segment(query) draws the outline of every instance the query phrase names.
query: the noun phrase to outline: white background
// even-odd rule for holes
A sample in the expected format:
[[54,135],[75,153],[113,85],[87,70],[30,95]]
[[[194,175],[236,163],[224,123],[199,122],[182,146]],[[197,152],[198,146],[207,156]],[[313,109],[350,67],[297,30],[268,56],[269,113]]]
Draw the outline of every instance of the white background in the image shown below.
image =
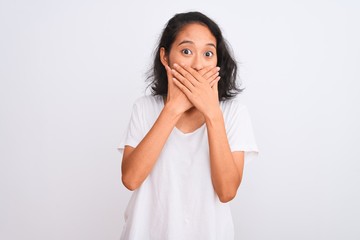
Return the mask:
[[359,88],[360,74],[360,2],[353,0],[326,0],[279,1],[256,0],[238,1],[155,1],[137,2],[73,0],[59,1],[10,1],[0,0],[0,239],[73,240],[110,240],[119,238],[123,222],[123,213],[131,193],[122,186],[120,178],[120,154],[116,149],[128,122],[133,101],[145,93],[145,74],[150,65],[157,40],[166,21],[178,12],[197,10],[204,12],[218,23],[240,62],[240,77],[246,89],[241,97],[249,109],[260,151],[259,157],[246,166],[244,178],[236,199],[231,202],[236,230],[236,239],[257,240],[360,239],[360,176],[360,128]]

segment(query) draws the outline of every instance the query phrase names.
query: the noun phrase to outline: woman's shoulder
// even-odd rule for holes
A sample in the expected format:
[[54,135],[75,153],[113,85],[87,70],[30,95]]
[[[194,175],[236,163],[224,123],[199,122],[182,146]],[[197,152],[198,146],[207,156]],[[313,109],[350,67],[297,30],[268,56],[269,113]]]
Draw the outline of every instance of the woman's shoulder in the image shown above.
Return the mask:
[[242,100],[241,98],[237,97],[234,98],[226,100],[220,102],[220,106],[223,112],[236,111],[243,109],[246,109],[246,105]]
[[143,95],[145,96],[138,97],[134,102],[133,107],[133,111],[135,111],[139,114],[148,118],[152,116],[156,119],[156,118],[160,113],[163,108],[164,104],[163,101],[163,97],[161,96],[155,95],[157,96],[149,95]]
[[154,96],[155,95],[146,95],[139,97],[134,101],[134,105],[139,107],[143,107],[147,108],[150,107],[159,106],[163,105],[163,97],[158,95]]

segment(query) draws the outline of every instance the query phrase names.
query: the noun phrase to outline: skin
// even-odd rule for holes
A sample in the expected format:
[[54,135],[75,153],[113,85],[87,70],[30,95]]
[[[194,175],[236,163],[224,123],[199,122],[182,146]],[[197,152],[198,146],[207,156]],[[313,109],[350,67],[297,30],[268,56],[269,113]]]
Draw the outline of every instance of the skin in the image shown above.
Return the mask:
[[234,198],[242,179],[244,163],[244,151],[231,152],[226,133],[222,112],[219,105],[217,84],[220,79],[218,75],[216,48],[216,40],[207,27],[193,22],[185,26],[179,33],[168,52],[164,48],[160,49],[161,62],[166,69],[168,78],[168,93],[164,107],[153,126],[136,148],[125,146],[122,164],[122,182],[130,191],[138,188],[150,173],[159,156],[166,141],[175,126],[184,133],[194,131],[205,123],[207,128],[210,158],[211,176],[214,189],[221,202],[228,202]]

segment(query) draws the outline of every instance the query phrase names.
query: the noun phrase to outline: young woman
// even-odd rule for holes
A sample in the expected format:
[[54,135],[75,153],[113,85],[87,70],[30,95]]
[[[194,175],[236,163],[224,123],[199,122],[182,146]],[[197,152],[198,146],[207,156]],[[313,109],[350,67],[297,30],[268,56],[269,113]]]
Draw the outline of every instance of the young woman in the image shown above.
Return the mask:
[[228,202],[234,198],[242,179],[245,152],[258,152],[257,146],[253,135],[251,121],[246,107],[233,97],[242,90],[237,88],[236,83],[237,65],[229,51],[218,25],[200,12],[189,12],[176,15],[170,19],[161,36],[154,61],[151,78],[152,95],[139,98],[134,104],[127,134],[119,148],[123,152],[122,167],[122,181],[125,187],[134,192],[125,213],[125,223],[121,239],[142,240],[154,239],[189,240],[234,239],[233,223]]

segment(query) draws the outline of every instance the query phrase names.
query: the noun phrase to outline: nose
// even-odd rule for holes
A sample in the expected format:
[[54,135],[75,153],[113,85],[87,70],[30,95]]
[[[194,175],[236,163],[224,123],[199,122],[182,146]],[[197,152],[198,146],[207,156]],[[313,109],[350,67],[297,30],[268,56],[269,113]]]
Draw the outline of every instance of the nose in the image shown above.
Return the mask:
[[196,54],[193,59],[192,64],[192,68],[193,68],[198,71],[202,69],[204,66],[203,59],[201,54]]

